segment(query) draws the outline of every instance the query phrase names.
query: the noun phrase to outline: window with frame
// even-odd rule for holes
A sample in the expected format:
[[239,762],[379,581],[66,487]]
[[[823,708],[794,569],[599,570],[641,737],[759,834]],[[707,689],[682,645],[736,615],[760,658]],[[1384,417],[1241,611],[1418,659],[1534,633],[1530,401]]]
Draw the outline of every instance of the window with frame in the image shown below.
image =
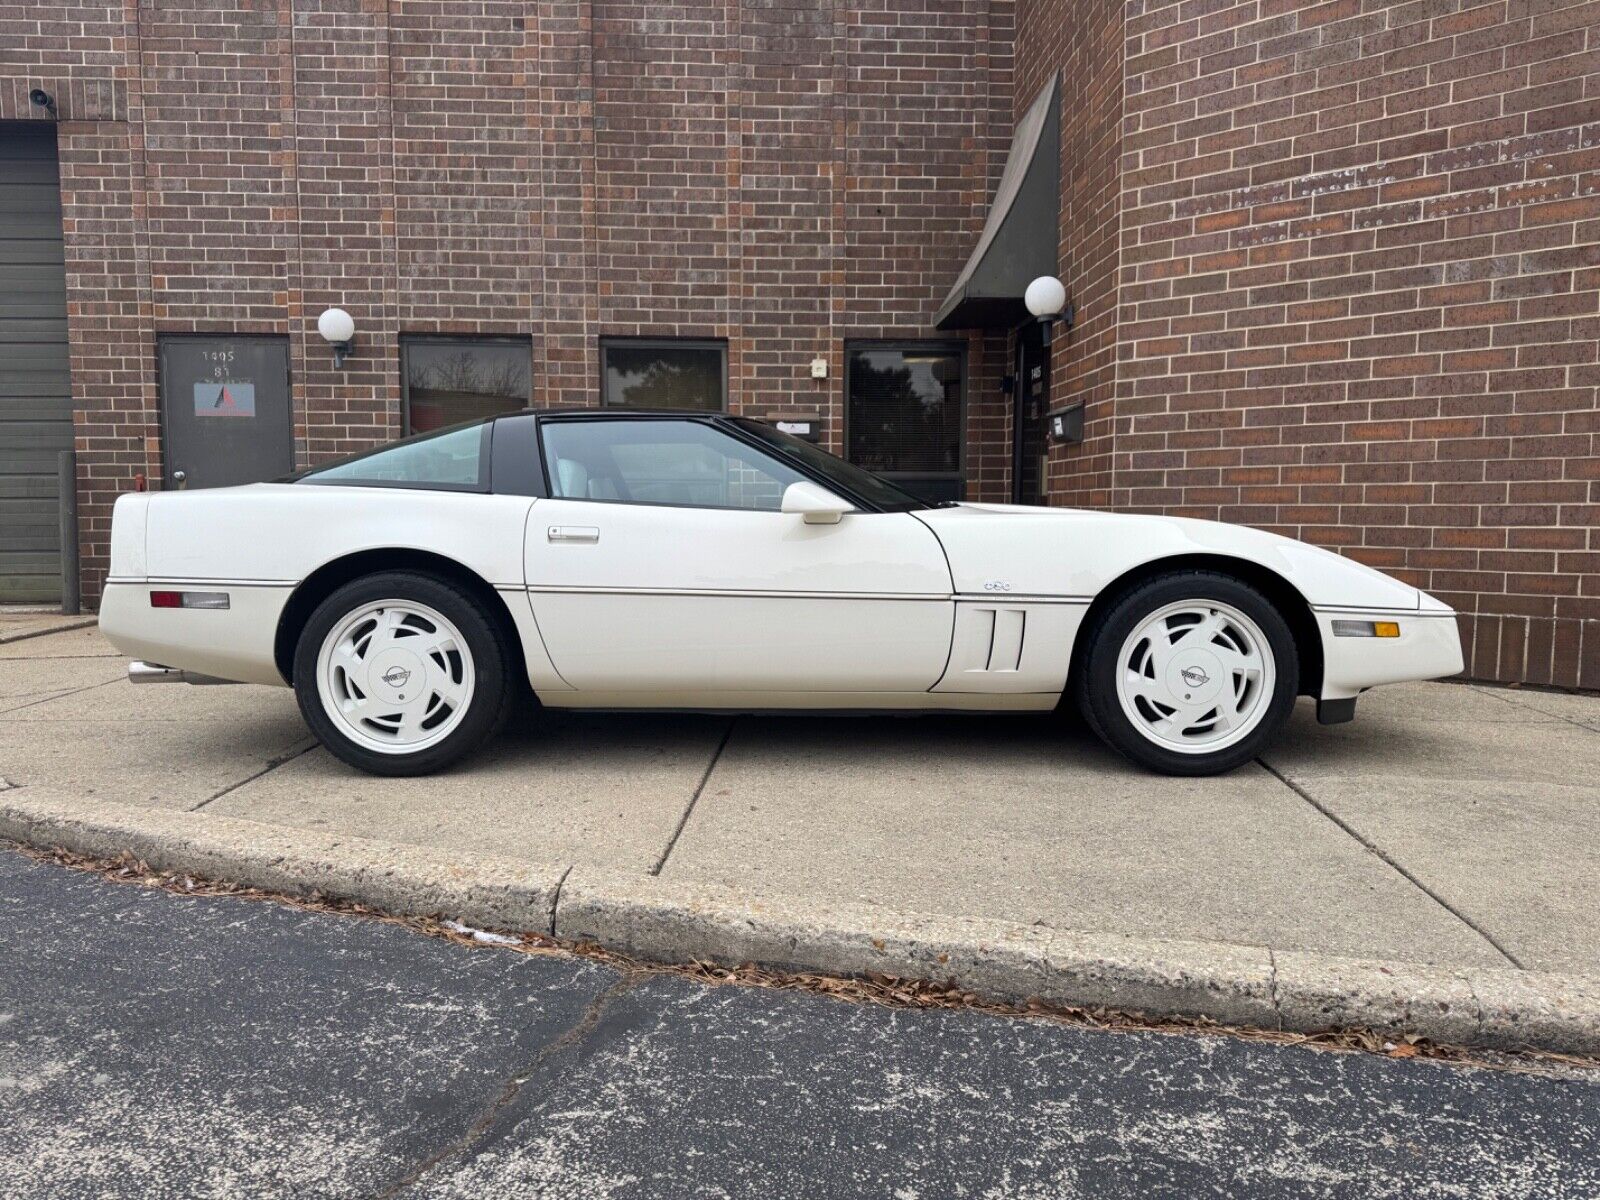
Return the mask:
[[725,342],[678,339],[607,339],[602,339],[600,347],[603,403],[608,406],[650,409],[674,409],[721,412],[726,408],[727,351]]
[[694,420],[544,420],[540,429],[552,497],[560,499],[778,512],[787,486],[806,479],[801,472],[711,425]]
[[302,483],[356,486],[404,487],[459,491],[487,491],[489,421],[478,421],[462,426],[418,434],[383,447],[312,469],[299,478]]
[[884,477],[927,502],[960,499],[963,490],[964,408],[964,352],[960,346],[946,343],[854,344],[846,351],[847,457],[850,462]]
[[401,339],[402,377],[407,433],[421,433],[503,413],[530,407],[532,371],[531,342],[516,339],[408,336]]

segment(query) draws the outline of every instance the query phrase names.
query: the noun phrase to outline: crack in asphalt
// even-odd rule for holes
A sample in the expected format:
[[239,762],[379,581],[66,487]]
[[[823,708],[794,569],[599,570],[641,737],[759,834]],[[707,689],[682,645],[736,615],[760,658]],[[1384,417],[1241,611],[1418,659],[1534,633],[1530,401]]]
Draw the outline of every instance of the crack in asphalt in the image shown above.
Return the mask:
[[1256,763],[1304,800],[1330,821],[1404,878],[1420,891],[1473,931],[1516,968],[1526,970],[1526,966],[1493,936],[1445,899],[1370,839],[1360,833],[1316,798],[1307,790],[1261,758],[1256,758]]
[[443,1163],[466,1155],[487,1136],[501,1115],[516,1098],[524,1087],[552,1057],[580,1044],[594,1032],[612,1002],[647,978],[642,972],[626,972],[596,994],[574,1024],[538,1049],[530,1061],[504,1081],[497,1096],[457,1139],[423,1159],[392,1184],[375,1193],[370,1200],[392,1200]]
[[315,739],[311,739],[304,745],[288,753],[268,761],[263,767],[246,777],[228,785],[196,804],[187,811],[198,812],[214,801],[260,778],[316,748],[319,744]]
[[701,778],[658,860],[649,870],[650,876],[659,876],[682,834],[730,739],[739,718],[735,717],[730,721]]

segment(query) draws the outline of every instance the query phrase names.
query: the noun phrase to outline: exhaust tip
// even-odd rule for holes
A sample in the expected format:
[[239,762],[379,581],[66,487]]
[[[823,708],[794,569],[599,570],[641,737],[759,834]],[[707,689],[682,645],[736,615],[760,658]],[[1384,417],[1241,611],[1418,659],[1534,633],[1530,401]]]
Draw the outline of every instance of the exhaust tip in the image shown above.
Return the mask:
[[183,673],[177,669],[141,661],[134,661],[129,664],[127,674],[129,681],[135,684],[170,682],[182,682]]

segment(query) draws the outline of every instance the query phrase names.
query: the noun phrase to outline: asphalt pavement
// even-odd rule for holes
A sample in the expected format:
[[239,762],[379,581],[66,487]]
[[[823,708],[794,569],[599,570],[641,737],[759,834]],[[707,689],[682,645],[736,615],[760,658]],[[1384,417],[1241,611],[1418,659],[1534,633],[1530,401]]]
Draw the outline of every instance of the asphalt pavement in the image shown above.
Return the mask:
[[10,1200],[102,1198],[589,1197],[1095,1197],[1593,1197],[1600,1193],[1600,1073],[1542,1075],[1286,1047],[1225,1037],[1109,1032],[957,1011],[914,1011],[850,1004],[811,994],[700,985],[675,976],[622,974],[589,961],[456,945],[390,925],[235,898],[193,898],[112,883],[0,851],[0,1193]]

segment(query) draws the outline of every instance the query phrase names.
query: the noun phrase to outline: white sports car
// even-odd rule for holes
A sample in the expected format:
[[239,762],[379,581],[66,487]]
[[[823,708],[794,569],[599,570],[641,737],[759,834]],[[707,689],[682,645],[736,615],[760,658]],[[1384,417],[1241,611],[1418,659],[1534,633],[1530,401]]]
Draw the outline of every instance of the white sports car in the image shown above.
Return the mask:
[[529,689],[543,707],[706,710],[1052,710],[1068,693],[1107,743],[1149,769],[1189,775],[1227,771],[1251,758],[1283,727],[1298,693],[1314,696],[1324,724],[1351,719],[1357,694],[1376,684],[1454,674],[1464,663],[1453,611],[1429,595],[1351,560],[1271,533],[1199,520],[971,503],[927,505],[879,478],[758,421],[714,415],[612,411],[519,413],[418,436],[278,482],[204,491],[125,495],[117,501],[100,625],[139,681],[288,683],[312,731],[337,756],[367,771],[393,775],[433,772],[482,744]]

